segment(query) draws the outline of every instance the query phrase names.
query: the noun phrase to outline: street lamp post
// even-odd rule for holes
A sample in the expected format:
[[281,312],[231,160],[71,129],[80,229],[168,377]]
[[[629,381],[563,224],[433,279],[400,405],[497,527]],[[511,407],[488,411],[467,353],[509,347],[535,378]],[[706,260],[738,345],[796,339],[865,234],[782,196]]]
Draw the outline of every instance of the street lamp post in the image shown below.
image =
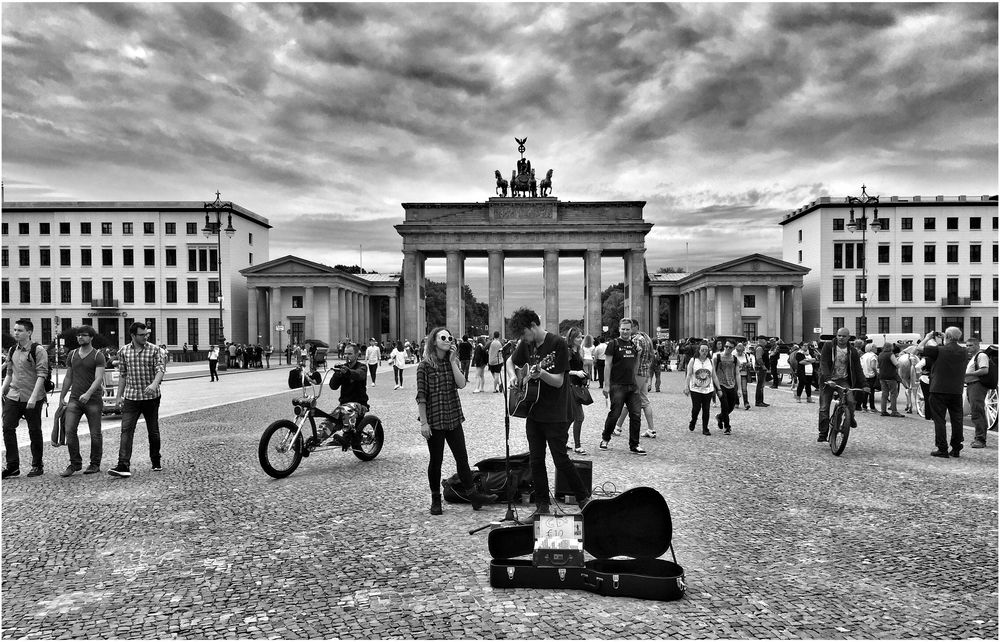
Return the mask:
[[[850,219],[846,226],[849,231],[853,233],[860,229],[862,234],[862,262],[861,260],[863,290],[860,294],[862,310],[862,326],[858,335],[867,336],[867,300],[868,296],[867,267],[867,256],[866,233],[869,226],[869,221],[866,214],[867,206],[873,206],[873,216],[870,222],[870,226],[873,233],[881,231],[882,225],[878,218],[878,210],[879,196],[869,196],[866,191],[866,186],[863,184],[861,197],[848,196],[845,201],[851,205],[850,214]],[[861,206],[861,218],[855,218],[855,206]]]
[[[217,190],[215,202],[209,203],[204,203],[205,214],[205,226],[202,231],[206,238],[210,238],[214,233],[217,241],[217,256],[218,290],[217,295],[219,307],[219,335],[217,340],[220,350],[225,350],[224,314],[223,309],[224,298],[223,294],[221,237],[223,232],[231,239],[236,231],[232,224],[232,216],[233,204],[229,202],[223,202],[220,198],[221,194]],[[223,230],[221,224],[222,211],[227,211],[227,227]],[[225,369],[226,360],[220,360],[219,369]],[[215,222],[210,220],[210,211],[215,213]]]

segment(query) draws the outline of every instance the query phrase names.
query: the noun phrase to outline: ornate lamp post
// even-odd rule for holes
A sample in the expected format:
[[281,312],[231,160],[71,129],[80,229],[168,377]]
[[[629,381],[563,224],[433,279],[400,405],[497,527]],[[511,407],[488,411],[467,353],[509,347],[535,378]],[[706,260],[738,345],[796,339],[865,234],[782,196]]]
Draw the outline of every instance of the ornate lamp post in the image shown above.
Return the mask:
[[[224,351],[225,336],[223,310],[222,266],[221,237],[223,231],[231,239],[236,231],[232,224],[232,215],[233,203],[220,201],[220,192],[217,190],[215,202],[209,203],[204,203],[205,214],[205,226],[202,231],[206,238],[211,238],[215,234],[217,242],[218,301],[219,307],[219,332],[218,343],[220,351]],[[221,218],[223,210],[227,212],[227,226],[224,231],[221,227]],[[224,369],[225,360],[220,359],[219,369]],[[214,223],[210,218],[210,212],[214,212],[215,216]]]
[[[863,184],[861,197],[848,196],[845,201],[851,205],[850,214],[850,219],[846,226],[849,231],[853,233],[860,229],[862,234],[862,262],[861,260],[863,290],[860,294],[862,309],[862,326],[860,334],[867,336],[867,324],[866,305],[868,296],[867,289],[867,257],[866,234],[869,224],[873,234],[881,231],[882,225],[877,216],[878,212],[877,205],[879,201],[879,196],[869,196],[866,191],[866,186]],[[866,215],[867,206],[873,206],[873,216],[870,223]],[[855,206],[861,206],[861,218],[855,218]]]

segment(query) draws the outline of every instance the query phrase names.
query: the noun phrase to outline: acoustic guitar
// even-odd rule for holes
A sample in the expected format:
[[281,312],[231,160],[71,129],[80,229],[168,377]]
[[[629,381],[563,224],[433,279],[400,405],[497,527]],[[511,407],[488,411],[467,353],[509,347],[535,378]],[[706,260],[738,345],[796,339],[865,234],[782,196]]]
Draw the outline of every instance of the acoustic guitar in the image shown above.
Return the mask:
[[511,416],[522,418],[526,418],[533,406],[539,400],[541,383],[540,379],[530,379],[528,375],[531,369],[536,367],[542,370],[549,371],[555,364],[555,353],[550,353],[535,364],[526,363],[522,368],[514,367],[515,376],[513,382],[511,382],[508,394],[508,409]]

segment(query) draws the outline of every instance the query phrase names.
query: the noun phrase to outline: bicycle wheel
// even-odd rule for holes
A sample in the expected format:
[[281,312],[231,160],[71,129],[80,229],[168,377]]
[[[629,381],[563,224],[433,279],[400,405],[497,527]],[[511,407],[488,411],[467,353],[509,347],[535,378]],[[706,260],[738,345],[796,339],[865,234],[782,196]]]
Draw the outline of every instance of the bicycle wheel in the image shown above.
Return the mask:
[[841,455],[845,448],[848,440],[850,429],[850,424],[847,418],[847,414],[842,404],[838,404],[831,417],[829,435],[829,442],[832,453],[837,456]]
[[352,449],[356,457],[363,461],[369,461],[375,458],[380,452],[383,446],[384,434],[380,420],[376,417],[372,415],[367,415],[359,424],[355,429],[357,436],[352,445]]
[[273,423],[265,429],[259,443],[258,454],[259,462],[264,472],[275,478],[283,478],[288,476],[297,468],[302,458],[303,441],[301,435],[292,440],[297,430],[296,424],[288,420],[280,420]]

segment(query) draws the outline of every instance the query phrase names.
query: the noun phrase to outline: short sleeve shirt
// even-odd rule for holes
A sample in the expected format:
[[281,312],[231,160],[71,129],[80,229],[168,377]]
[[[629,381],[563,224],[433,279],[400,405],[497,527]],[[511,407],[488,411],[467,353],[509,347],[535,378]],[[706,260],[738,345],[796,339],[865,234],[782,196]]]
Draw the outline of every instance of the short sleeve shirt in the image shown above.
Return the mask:
[[716,360],[717,367],[716,374],[721,386],[731,390],[736,387],[736,373],[738,365],[738,361],[734,353],[728,356],[724,352],[717,353]]
[[968,359],[965,349],[957,344],[953,343],[947,343],[943,346],[937,346],[925,345],[924,350],[924,355],[928,360],[933,359],[930,374],[930,392],[944,394],[963,394],[964,376]]
[[839,346],[833,345],[834,357],[834,365],[832,378],[836,380],[846,379],[848,376],[848,369],[849,347],[841,349]]
[[72,387],[70,395],[71,399],[77,399],[89,389],[96,377],[96,368],[101,367],[106,367],[106,360],[104,354],[99,350],[92,350],[86,357],[80,354],[79,350],[74,350],[70,366],[72,374]]
[[[569,350],[565,339],[552,333],[546,333],[545,339],[537,348],[522,339],[512,357],[513,364],[519,368],[527,364],[534,365],[546,358],[549,354],[553,355],[554,363],[544,370],[553,374],[565,374],[569,369]],[[539,398],[528,413],[528,418],[544,423],[559,423],[568,421],[567,410],[568,406],[569,376],[564,376],[563,385],[558,388],[551,386],[540,379]]]
[[7,398],[24,402],[29,400],[39,377],[47,376],[50,371],[47,353],[44,347],[40,344],[35,347],[35,352],[32,358],[27,355],[30,344],[25,349],[16,344],[10,352],[11,360],[6,366],[13,369],[10,387],[7,394]]
[[694,358],[691,363],[692,375],[689,386],[690,391],[706,394],[714,392],[714,384],[712,376],[713,369],[712,358],[702,360],[698,358]]
[[619,338],[608,343],[605,355],[606,360],[612,361],[611,378],[610,383],[614,385],[635,385],[635,374],[639,357],[638,351],[632,341]]

